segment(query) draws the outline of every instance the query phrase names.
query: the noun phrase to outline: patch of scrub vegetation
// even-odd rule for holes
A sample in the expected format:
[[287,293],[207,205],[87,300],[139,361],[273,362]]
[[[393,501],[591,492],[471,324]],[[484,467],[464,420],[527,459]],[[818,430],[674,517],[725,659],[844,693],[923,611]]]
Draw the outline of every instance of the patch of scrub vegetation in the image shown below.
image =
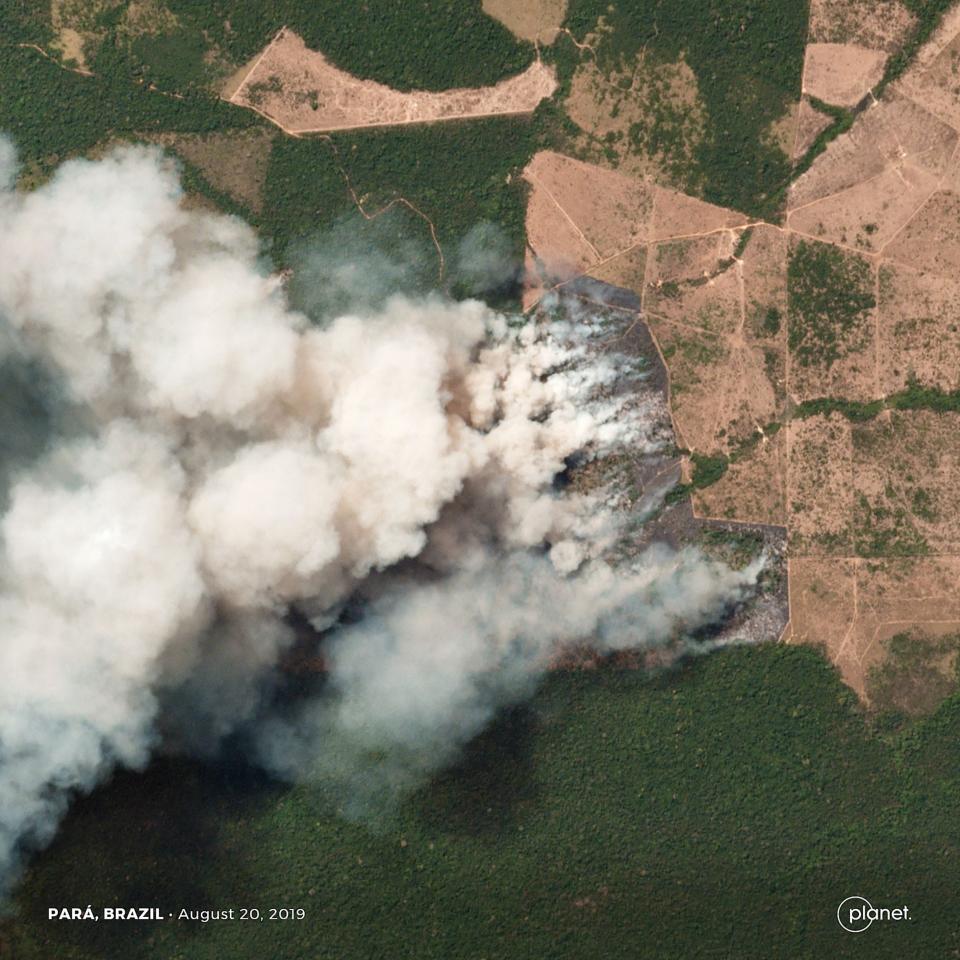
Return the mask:
[[868,557],[920,556],[931,552],[927,541],[915,527],[909,507],[902,502],[894,489],[888,485],[883,492],[869,496],[861,490],[855,495],[853,517],[853,531],[855,551],[859,556]]
[[181,23],[204,35],[237,65],[254,57],[284,25],[301,36],[309,48],[319,50],[339,67],[359,77],[373,79],[400,90],[442,90],[446,88],[494,84],[505,77],[520,72],[534,60],[533,44],[516,39],[503,25],[483,13],[480,0],[418,0],[404,3],[393,0],[367,0],[362,4],[343,3],[339,0],[239,0],[167,0],[167,5]]
[[941,703],[957,690],[958,682],[957,671],[960,636],[933,638],[907,633],[898,633],[884,643],[885,653],[883,660],[869,672],[866,689],[872,708],[880,712],[893,715],[912,716],[932,714]]
[[879,414],[885,407],[884,402],[880,400],[865,402],[853,401],[837,398],[818,398],[802,402],[795,406],[792,412],[792,419],[803,419],[819,415],[828,416],[832,413],[839,413],[853,422],[863,422],[871,420]]
[[[705,133],[693,152],[693,160],[687,178],[707,200],[757,216],[772,217],[778,214],[782,187],[790,178],[790,160],[768,132],[799,97],[809,10],[806,2],[755,3],[750,0],[685,0],[669,3],[664,0],[625,0],[611,5],[607,0],[571,0],[566,24],[580,43],[590,38],[599,70],[607,78],[631,76],[641,62],[685,62],[696,77],[699,100],[705,112]],[[560,56],[565,70],[569,70],[570,49]],[[657,129],[653,114],[649,136]]]
[[569,84],[569,94],[563,102],[567,114],[588,137],[586,144],[582,137],[569,144],[560,141],[556,144],[594,161],[602,158],[628,175],[641,176],[654,175],[690,192],[699,185],[699,176],[695,174],[695,149],[704,137],[704,112],[698,95],[696,77],[682,58],[676,62],[661,61],[650,55],[620,74],[605,75],[592,59],[578,64]]
[[[873,960],[948,956],[956,941],[956,910],[942,892],[960,882],[960,778],[955,761],[960,732],[960,698],[951,697],[933,714],[901,729],[873,725],[824,658],[807,647],[771,645],[727,650],[656,676],[613,668],[550,675],[530,705],[507,712],[469,748],[457,768],[437,778],[376,825],[342,819],[318,789],[272,785],[229,763],[216,769],[182,761],[159,761],[143,775],[126,774],[75,806],[51,848],[35,860],[17,894],[18,916],[3,921],[0,937],[16,960],[188,957],[195,960],[330,956],[348,960],[379,956],[425,960],[477,957],[633,960],[639,955],[675,960],[863,957],[863,944],[836,930],[836,903],[866,877],[923,913],[922,922],[885,925],[869,943]],[[303,906],[306,920],[208,923],[47,923],[45,908],[82,889],[85,904],[156,903],[166,911],[192,905]]]
[[872,268],[866,260],[854,254],[847,253],[832,245],[813,241],[798,241],[791,251],[788,264],[788,344],[793,360],[801,366],[822,366],[828,369],[851,350],[859,346],[860,334],[871,310],[875,307]]
[[780,332],[782,324],[782,317],[781,310],[774,305],[755,304],[751,312],[752,327],[757,335],[764,338],[776,337]]

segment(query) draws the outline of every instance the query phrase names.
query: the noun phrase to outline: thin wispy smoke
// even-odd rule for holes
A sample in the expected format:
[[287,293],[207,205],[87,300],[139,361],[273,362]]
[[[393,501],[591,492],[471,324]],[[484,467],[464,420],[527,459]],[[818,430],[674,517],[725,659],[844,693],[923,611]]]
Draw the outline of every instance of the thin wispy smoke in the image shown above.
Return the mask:
[[[563,495],[553,482],[573,457],[600,456],[627,443],[636,453],[658,445],[645,404],[623,385],[639,375],[628,358],[596,350],[597,322],[587,314],[550,323],[510,321],[477,302],[378,296],[317,326],[289,306],[283,284],[264,267],[256,235],[238,219],[184,209],[175,168],[156,150],[122,148],[95,162],[69,161],[47,184],[28,194],[16,192],[14,151],[0,140],[0,359],[39,395],[22,419],[25,440],[5,445],[0,610],[0,876],[10,878],[23,850],[48,840],[74,791],[91,789],[117,766],[141,767],[164,740],[206,754],[241,730],[256,759],[281,775],[408,786],[446,762],[502,705],[526,696],[558,647],[587,639],[605,649],[682,643],[683,631],[713,619],[753,586],[756,567],[737,573],[689,551],[649,550],[628,570],[612,570],[601,557],[617,534],[617,517],[602,497]],[[294,610],[327,636],[328,681],[322,694],[294,705],[278,701],[279,664],[295,642],[288,615]],[[467,240],[461,258],[477,245],[476,281],[486,283],[500,253],[487,231]],[[343,622],[339,614],[350,601],[361,613]]]

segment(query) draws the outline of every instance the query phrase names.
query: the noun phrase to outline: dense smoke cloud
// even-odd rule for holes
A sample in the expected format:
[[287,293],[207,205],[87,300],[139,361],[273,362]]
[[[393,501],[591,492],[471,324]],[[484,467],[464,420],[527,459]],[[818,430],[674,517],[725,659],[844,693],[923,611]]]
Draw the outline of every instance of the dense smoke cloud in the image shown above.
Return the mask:
[[[586,315],[547,324],[509,322],[477,301],[387,298],[315,326],[288,305],[282,283],[264,267],[255,234],[239,220],[182,208],[176,170],[155,150],[126,148],[95,162],[71,161],[31,194],[16,192],[14,152],[0,140],[0,315],[4,363],[13,370],[37,369],[37,438],[5,448],[0,613],[0,876],[9,876],[22,849],[48,840],[73,791],[91,788],[117,765],[141,767],[164,739],[206,753],[241,729],[259,761],[279,774],[410,784],[444,762],[503,705],[525,695],[560,646],[587,639],[604,648],[675,643],[682,630],[709,621],[752,586],[757,568],[737,573],[688,551],[649,550],[628,570],[613,571],[601,557],[618,532],[615,514],[596,496],[561,496],[553,484],[572,456],[597,456],[627,442],[637,451],[657,446],[644,405],[629,388],[630,360],[593,349],[597,323]],[[322,694],[293,706],[274,701],[279,663],[296,642],[287,618],[293,610],[327,635],[328,682]],[[487,233],[465,242],[461,258],[479,243],[478,278],[495,268],[496,252]],[[349,601],[361,612],[340,621]]]

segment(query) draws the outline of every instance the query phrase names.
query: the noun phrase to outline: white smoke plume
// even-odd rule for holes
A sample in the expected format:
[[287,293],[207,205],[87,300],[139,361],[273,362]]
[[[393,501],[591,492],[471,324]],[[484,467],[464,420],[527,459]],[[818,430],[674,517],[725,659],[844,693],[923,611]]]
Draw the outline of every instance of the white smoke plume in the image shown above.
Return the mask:
[[[524,695],[562,645],[587,639],[604,648],[664,644],[716,616],[751,588],[757,569],[735,573],[692,552],[647,551],[630,570],[613,571],[601,556],[616,534],[616,518],[599,497],[560,495],[553,486],[571,456],[595,457],[628,442],[636,451],[655,446],[643,404],[621,385],[632,376],[628,358],[594,350],[590,318],[548,323],[510,322],[477,302],[395,298],[316,328],[288,305],[283,285],[264,265],[255,234],[239,220],[183,208],[176,171],[158,151],[125,147],[96,162],[72,160],[30,194],[16,191],[13,150],[0,140],[0,324],[6,365],[38,364],[60,395],[41,456],[37,444],[19,445],[21,460],[6,464],[0,564],[0,877],[9,877],[24,850],[47,841],[74,791],[91,789],[116,766],[141,767],[164,741],[204,752],[244,728],[262,762],[286,776],[349,776],[370,772],[393,785],[412,783],[449,758],[502,705]],[[273,708],[280,663],[295,643],[290,611],[330,632],[325,652],[330,680],[316,700]],[[337,624],[345,604],[360,597],[363,614],[352,626]]]

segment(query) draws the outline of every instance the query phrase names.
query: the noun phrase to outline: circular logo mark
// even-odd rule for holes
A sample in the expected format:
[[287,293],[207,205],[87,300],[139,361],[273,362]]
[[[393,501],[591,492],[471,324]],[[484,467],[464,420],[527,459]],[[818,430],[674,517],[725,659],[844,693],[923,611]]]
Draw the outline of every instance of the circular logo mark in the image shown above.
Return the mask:
[[839,906],[837,912],[838,923],[845,931],[853,933],[860,933],[869,928],[873,921],[873,907],[867,899],[861,896],[853,896],[845,899]]

